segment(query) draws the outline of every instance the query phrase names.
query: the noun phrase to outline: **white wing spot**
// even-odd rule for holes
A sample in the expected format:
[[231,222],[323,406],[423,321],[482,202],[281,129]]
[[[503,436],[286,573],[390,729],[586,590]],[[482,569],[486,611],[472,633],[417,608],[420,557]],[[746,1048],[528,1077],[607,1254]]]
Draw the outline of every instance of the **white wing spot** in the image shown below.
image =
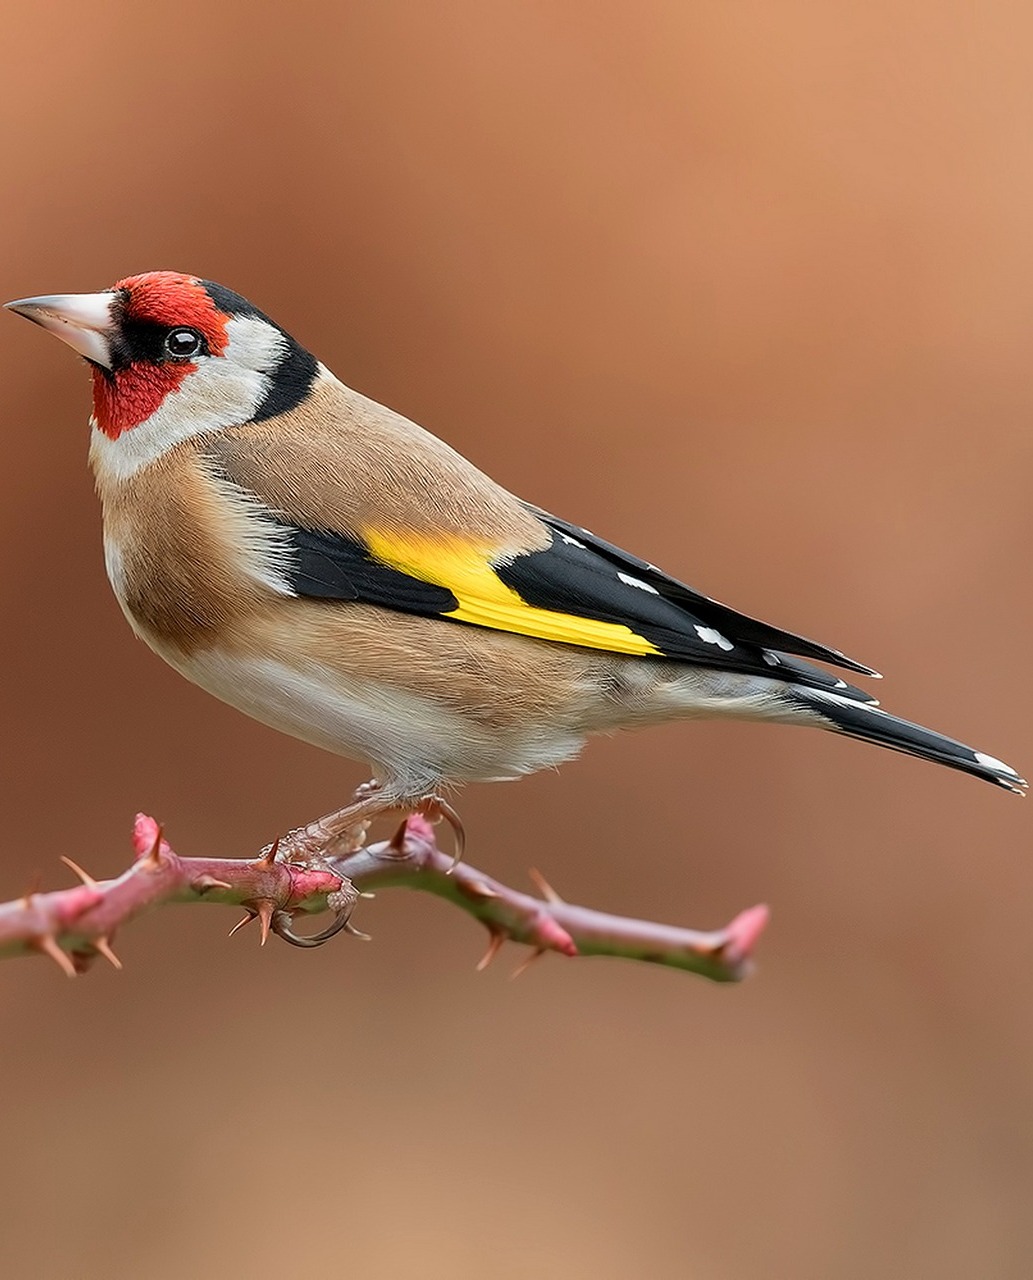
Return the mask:
[[873,715],[888,717],[889,713],[879,706],[876,700],[861,702],[827,690],[807,687],[806,695],[809,699],[827,702],[840,707],[848,707],[867,712]]
[[1017,772],[1012,768],[996,758],[984,753],[977,751],[973,753],[977,762],[982,766],[1002,772],[1011,777],[1018,777]]
[[585,549],[585,544],[581,542],[577,539],[565,533],[561,533],[560,536],[562,541],[566,544],[574,546],[581,549]]
[[770,651],[762,650],[762,657],[764,662],[770,666],[777,666],[781,665],[781,661],[778,655]]
[[722,650],[729,651],[734,648],[734,644],[714,628],[706,627],[699,624],[695,624],[695,629],[701,640],[706,643],[718,645]]
[[655,588],[641,580],[626,574],[622,572],[618,572],[617,577],[626,585],[631,586],[655,595],[661,594]]

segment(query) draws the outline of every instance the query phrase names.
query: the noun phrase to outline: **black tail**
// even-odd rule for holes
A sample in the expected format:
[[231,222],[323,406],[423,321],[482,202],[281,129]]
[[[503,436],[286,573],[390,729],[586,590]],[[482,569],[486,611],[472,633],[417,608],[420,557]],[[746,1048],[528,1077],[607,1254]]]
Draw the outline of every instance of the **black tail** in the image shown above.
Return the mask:
[[1027,782],[1000,760],[918,725],[896,717],[873,705],[853,700],[836,693],[793,685],[783,695],[794,707],[806,712],[810,721],[860,739],[939,763],[993,783],[1017,794],[1025,794]]

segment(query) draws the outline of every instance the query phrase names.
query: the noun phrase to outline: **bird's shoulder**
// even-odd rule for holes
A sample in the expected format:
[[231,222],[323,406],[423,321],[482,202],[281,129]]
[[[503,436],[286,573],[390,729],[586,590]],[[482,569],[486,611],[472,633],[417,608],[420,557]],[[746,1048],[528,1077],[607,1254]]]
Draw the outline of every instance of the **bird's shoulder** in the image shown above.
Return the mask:
[[363,538],[371,531],[430,538],[473,537],[498,550],[546,546],[550,535],[532,511],[448,444],[409,419],[321,372],[308,398],[287,414],[218,431],[199,444],[206,463],[300,527]]

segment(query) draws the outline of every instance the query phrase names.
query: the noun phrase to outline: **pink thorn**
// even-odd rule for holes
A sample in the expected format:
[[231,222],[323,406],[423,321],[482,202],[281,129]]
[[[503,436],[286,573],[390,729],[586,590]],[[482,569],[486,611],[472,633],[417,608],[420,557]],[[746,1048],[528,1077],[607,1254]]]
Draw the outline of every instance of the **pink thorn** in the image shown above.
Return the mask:
[[511,980],[515,979],[522,975],[528,968],[545,954],[545,951],[539,948],[531,952],[513,971],[510,976]]
[[766,904],[760,904],[743,911],[732,920],[725,931],[726,935],[725,949],[732,952],[736,961],[744,960],[749,957],[770,919],[770,910]]
[[[154,818],[139,812],[135,819],[133,833],[133,847],[137,858],[150,854],[161,828]],[[168,849],[163,841],[163,850]]]
[[489,942],[485,952],[476,966],[476,972],[482,972],[488,968],[505,942],[505,935],[500,932],[490,931]]
[[578,955],[578,949],[571,935],[551,917],[543,915],[536,920],[533,931],[534,940],[538,945],[571,957]]

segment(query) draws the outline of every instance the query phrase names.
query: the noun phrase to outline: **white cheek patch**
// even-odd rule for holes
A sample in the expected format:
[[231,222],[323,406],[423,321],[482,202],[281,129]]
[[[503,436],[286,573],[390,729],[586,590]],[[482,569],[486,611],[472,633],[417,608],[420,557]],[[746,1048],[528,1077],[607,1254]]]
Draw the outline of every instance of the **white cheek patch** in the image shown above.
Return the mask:
[[229,320],[225,328],[230,342],[221,360],[261,373],[270,373],[279,363],[287,352],[287,342],[284,336],[267,322],[253,316],[238,316]]
[[110,481],[127,480],[165,454],[168,450],[189,439],[228,426],[247,423],[262,402],[272,384],[269,376],[287,352],[287,342],[275,328],[255,317],[241,316],[230,319],[225,327],[230,341],[222,356],[203,357],[177,390],[169,393],[156,411],[147,419],[112,440],[91,420],[91,460],[95,469]]

